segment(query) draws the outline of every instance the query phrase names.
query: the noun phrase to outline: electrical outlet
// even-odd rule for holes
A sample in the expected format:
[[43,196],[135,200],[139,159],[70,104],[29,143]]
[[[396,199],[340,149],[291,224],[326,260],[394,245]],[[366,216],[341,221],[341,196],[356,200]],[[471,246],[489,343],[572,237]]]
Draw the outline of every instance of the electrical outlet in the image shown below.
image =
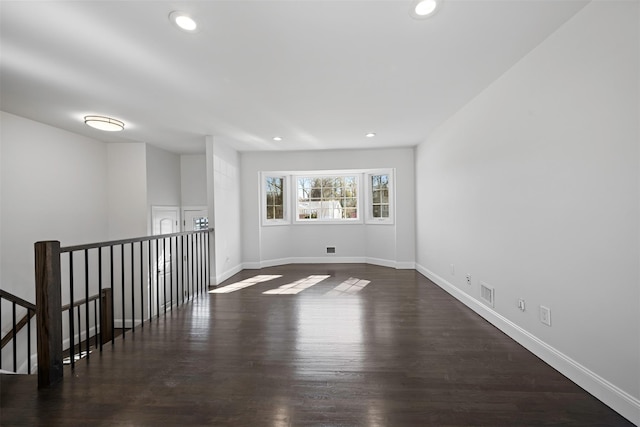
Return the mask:
[[544,306],[540,306],[540,311],[539,309],[540,317],[540,321],[544,324],[551,326],[551,315],[550,308]]
[[471,281],[471,274],[467,274],[466,277],[466,279],[467,285],[471,286],[472,282]]
[[524,312],[526,308],[525,304],[525,300],[521,298],[521,299],[518,300],[518,308],[522,311]]
[[450,271],[451,275],[455,275],[455,268],[454,264],[450,264]]

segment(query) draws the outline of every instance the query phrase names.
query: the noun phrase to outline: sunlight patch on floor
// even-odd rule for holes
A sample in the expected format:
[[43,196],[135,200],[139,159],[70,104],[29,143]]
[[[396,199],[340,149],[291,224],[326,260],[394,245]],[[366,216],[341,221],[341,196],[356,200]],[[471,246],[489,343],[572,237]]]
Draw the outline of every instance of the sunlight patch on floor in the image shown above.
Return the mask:
[[308,288],[313,286],[326,279],[330,277],[330,275],[311,275],[306,278],[301,279],[292,283],[280,286],[279,288],[263,292],[263,294],[273,295],[278,294],[297,294]]
[[325,294],[325,296],[330,296],[351,295],[355,294],[359,292],[366,286],[370,283],[370,281],[361,279],[353,278],[349,278],[340,284],[330,291]]
[[209,291],[209,293],[229,293],[271,280],[282,277],[282,275],[258,275],[251,278],[245,279],[239,282],[234,283],[226,286]]

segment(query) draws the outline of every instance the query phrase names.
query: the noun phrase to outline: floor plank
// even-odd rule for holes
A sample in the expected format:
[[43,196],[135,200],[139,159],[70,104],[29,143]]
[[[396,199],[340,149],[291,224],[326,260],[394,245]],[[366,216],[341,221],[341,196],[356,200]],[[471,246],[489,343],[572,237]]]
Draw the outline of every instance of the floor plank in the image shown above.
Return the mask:
[[[323,265],[293,265],[242,271],[221,286],[263,275],[282,276],[228,293],[209,294],[119,339],[101,353],[94,352],[88,362],[80,361],[73,372],[67,367],[63,383],[36,393],[36,377],[4,375],[0,377],[0,425],[20,425],[171,426],[176,425],[267,426],[628,426],[633,425],[553,369],[416,272],[361,264],[331,264]],[[330,276],[296,294],[267,294],[263,293],[304,279],[312,275]],[[353,285],[353,278],[371,282],[353,294],[331,292],[345,283]]]

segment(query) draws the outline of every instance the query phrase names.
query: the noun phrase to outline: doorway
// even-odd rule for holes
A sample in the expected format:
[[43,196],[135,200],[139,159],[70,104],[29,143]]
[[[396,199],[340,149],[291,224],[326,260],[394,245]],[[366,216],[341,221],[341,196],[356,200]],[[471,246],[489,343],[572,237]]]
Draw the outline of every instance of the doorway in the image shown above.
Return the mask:
[[[174,254],[177,248],[175,248],[176,243],[175,239],[168,238],[164,238],[156,241],[151,250],[154,263],[154,273],[150,281],[150,287],[149,291],[150,301],[155,301],[155,304],[151,304],[152,315],[157,315],[159,310],[165,310],[173,304],[174,293],[172,289],[177,283],[177,277],[174,283],[174,271],[176,271],[176,258]],[[163,235],[175,233],[179,232],[180,216],[178,206],[152,206],[152,235]]]
[[190,206],[182,209],[183,217],[183,231],[190,231],[207,230],[209,227],[208,215],[208,211],[207,207],[201,206]]

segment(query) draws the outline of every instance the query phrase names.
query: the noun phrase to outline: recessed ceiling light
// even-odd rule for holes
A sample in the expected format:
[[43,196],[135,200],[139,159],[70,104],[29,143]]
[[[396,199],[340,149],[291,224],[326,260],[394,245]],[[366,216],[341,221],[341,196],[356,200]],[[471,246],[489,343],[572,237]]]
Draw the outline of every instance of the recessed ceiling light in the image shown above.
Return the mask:
[[441,5],[442,0],[417,0],[413,2],[413,7],[410,12],[410,13],[414,18],[419,19],[423,19],[434,15]]
[[87,125],[99,130],[108,131],[120,131],[124,129],[124,122],[110,117],[92,115],[84,116],[84,121]]
[[273,140],[276,141],[282,141],[283,139],[283,138],[279,136],[277,136],[273,137]]
[[376,136],[376,133],[375,133],[369,132],[371,133],[367,133],[365,136],[368,138],[371,138]]
[[197,24],[193,18],[188,14],[184,12],[176,11],[170,12],[169,18],[171,22],[181,29],[187,32],[195,32],[197,29]]

